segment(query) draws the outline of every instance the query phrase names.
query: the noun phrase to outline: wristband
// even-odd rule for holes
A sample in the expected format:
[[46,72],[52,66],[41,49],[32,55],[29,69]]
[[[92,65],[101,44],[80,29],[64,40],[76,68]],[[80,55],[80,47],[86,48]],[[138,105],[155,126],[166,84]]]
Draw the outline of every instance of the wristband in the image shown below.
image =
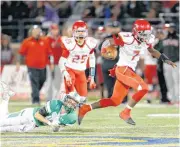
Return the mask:
[[167,59],[168,60],[170,59],[163,53],[162,53],[159,58],[160,61],[161,59],[164,63]]
[[95,67],[91,67],[90,70],[90,76],[93,77],[95,76]]
[[51,126],[51,122],[49,121],[46,123],[50,126]]

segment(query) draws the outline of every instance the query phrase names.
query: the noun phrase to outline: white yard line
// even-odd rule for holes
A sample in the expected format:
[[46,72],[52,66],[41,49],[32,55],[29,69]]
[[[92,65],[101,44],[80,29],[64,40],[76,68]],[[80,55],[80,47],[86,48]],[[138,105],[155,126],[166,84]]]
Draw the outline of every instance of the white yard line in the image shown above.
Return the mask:
[[163,118],[161,117],[166,118],[176,118],[180,117],[180,114],[149,114],[146,116],[150,117],[154,117],[157,118],[155,117],[161,118],[159,117]]

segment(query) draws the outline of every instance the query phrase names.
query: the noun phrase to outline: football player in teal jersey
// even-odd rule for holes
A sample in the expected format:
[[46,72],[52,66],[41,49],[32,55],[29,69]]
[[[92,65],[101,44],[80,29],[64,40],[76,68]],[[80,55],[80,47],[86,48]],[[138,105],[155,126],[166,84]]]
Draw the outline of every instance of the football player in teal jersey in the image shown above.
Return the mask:
[[[61,100],[52,100],[46,103],[46,105],[42,107],[31,108],[27,108],[22,110],[18,112],[10,113],[8,114],[7,109],[8,111],[8,102],[10,97],[14,95],[12,91],[5,83],[1,82],[1,86],[3,90],[2,101],[1,99],[0,110],[0,128],[1,132],[27,132],[32,130],[36,128],[37,127],[45,126],[45,125],[49,126],[53,128],[53,131],[58,131],[60,127],[60,126],[64,126],[73,124],[75,123],[77,119],[77,114],[76,116],[75,110],[80,101],[80,97],[75,94],[77,93],[71,93],[67,95],[63,93],[61,95]],[[60,114],[63,109],[66,111],[63,115]]]

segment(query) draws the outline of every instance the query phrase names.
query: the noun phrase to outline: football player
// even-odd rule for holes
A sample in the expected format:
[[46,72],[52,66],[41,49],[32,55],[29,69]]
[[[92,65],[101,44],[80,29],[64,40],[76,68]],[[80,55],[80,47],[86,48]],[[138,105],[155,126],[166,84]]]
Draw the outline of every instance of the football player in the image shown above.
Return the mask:
[[[70,125],[75,123],[77,119],[77,116],[74,110],[75,110],[79,102],[79,100],[71,96],[71,93],[67,95],[62,93],[61,96],[61,100],[52,100],[46,103],[46,105],[40,108],[41,107],[33,108],[28,108],[21,110],[22,111],[7,114],[7,110],[9,98],[13,96],[12,92],[8,87],[7,85],[3,83],[3,94],[0,106],[0,128],[1,132],[27,132],[39,127],[47,125],[53,128],[53,131],[58,131],[61,125],[62,126]],[[63,107],[65,107],[64,108],[66,112],[62,115],[60,115],[60,113]]]
[[81,96],[82,100],[82,101],[86,99],[87,95],[87,81],[85,73],[86,65],[87,65],[87,61],[89,58],[90,72],[90,78],[89,76],[90,82],[90,88],[92,89],[96,87],[95,80],[94,82],[95,70],[95,60],[94,49],[96,48],[97,44],[97,40],[91,37],[88,37],[88,28],[86,23],[85,22],[80,20],[75,22],[72,27],[73,33],[73,37],[70,38],[64,37],[62,39],[64,46],[63,52],[59,62],[59,65],[60,69],[64,76],[65,81],[66,93],[72,92],[73,91],[77,91],[77,93]]
[[[129,90],[130,87],[136,90],[136,92],[128,102],[127,106],[126,107],[119,115],[121,119],[122,119],[129,124],[134,125],[135,125],[135,123],[131,117],[131,111],[134,106],[139,102],[148,91],[148,87],[147,85],[140,76],[139,76],[134,72],[138,61],[139,61],[140,55],[144,54],[144,50],[148,50],[152,56],[172,66],[172,67],[176,67],[176,64],[171,61],[170,60],[165,54],[162,54],[156,50],[152,47],[152,42],[153,44],[155,36],[151,33],[152,29],[150,24],[147,20],[141,19],[139,19],[134,22],[132,32],[121,32],[117,35],[113,36],[114,40],[114,44],[119,45],[120,47],[120,52],[119,54],[120,58],[115,69],[109,71],[112,76],[116,76],[116,81],[113,92],[112,96],[109,98],[105,98],[101,99],[97,102],[93,103],[89,105],[84,104],[79,110],[78,119],[78,123],[81,124],[81,122],[86,113],[94,109],[103,108],[111,106],[116,106],[120,105],[124,98],[127,94]],[[112,58],[114,57],[108,57],[114,54],[110,52],[105,50],[109,49],[109,47],[111,43],[107,40],[106,40],[103,45],[102,49],[101,50],[103,56],[104,54],[104,57]]]

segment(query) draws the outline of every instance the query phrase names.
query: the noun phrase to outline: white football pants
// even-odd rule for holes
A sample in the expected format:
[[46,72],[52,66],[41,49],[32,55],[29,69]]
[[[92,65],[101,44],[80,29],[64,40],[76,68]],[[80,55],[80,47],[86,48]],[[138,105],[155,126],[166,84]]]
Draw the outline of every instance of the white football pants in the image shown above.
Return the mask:
[[163,64],[164,72],[165,79],[167,86],[168,91],[168,95],[169,97],[172,102],[178,102],[180,101],[179,90],[179,81],[180,83],[179,78],[180,73],[179,70],[179,62],[175,62],[177,66],[178,67],[174,68],[167,64]]
[[33,108],[27,108],[25,109],[24,109],[19,112],[11,113],[7,115],[3,118],[1,118],[0,124],[0,128],[1,132],[27,132],[34,129],[36,126],[33,115]]

